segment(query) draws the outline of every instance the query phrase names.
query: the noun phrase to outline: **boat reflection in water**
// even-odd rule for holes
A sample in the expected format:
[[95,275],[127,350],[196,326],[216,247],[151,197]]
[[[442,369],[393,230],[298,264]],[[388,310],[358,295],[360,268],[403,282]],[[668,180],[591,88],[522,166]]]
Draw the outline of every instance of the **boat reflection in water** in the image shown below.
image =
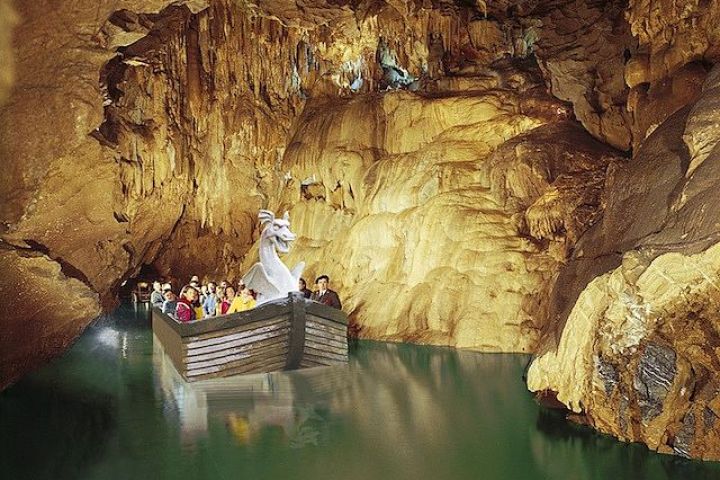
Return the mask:
[[209,424],[213,420],[223,422],[238,444],[245,445],[263,433],[272,432],[291,447],[300,447],[308,444],[317,445],[325,434],[323,428],[330,410],[330,403],[334,392],[346,387],[348,365],[331,366],[292,371],[242,375],[190,382],[186,382],[176,370],[157,338],[153,338],[153,366],[156,385],[160,387],[165,405],[163,410],[169,415],[176,412],[180,428],[183,447],[193,448],[198,441],[208,436]]

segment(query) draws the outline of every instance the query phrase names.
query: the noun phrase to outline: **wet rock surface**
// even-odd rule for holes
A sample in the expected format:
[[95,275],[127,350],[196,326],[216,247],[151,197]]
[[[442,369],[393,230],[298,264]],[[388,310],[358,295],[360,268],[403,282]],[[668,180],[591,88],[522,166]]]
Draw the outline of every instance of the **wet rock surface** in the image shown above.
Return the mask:
[[640,357],[633,384],[636,391],[642,420],[646,422],[656,417],[661,413],[664,401],[671,388],[677,371],[676,366],[676,355],[672,349],[651,343],[646,345]]

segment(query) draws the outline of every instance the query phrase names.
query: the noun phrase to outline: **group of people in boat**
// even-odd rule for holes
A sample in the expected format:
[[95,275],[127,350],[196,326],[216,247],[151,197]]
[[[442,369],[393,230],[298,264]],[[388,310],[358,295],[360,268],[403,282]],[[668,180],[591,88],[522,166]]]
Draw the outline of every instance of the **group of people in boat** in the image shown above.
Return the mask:
[[[223,281],[218,284],[212,281],[202,285],[198,276],[194,274],[188,284],[183,287],[177,296],[173,291],[170,283],[153,282],[153,291],[150,297],[151,306],[161,309],[163,313],[170,315],[182,322],[187,322],[217,316],[241,312],[255,308],[257,301],[257,294],[240,280],[236,287],[227,281]],[[315,290],[307,289],[307,283],[303,278],[299,279],[298,291],[302,293],[306,298],[338,309],[342,308],[338,294],[329,288],[329,276],[321,275],[315,280]]]

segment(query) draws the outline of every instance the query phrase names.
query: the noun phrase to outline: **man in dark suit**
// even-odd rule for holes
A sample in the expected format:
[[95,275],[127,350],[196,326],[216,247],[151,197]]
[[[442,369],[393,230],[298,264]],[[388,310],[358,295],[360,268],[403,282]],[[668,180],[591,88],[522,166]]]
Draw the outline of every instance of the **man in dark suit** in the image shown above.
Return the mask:
[[315,280],[318,287],[317,291],[312,293],[311,300],[333,307],[338,309],[342,309],[340,300],[336,292],[328,288],[329,278],[327,275],[321,275]]

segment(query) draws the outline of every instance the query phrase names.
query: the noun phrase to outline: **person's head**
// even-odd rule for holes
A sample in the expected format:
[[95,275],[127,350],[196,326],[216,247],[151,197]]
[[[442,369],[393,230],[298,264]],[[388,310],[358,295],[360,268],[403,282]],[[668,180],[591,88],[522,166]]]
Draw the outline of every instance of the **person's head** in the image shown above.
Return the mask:
[[231,300],[235,297],[236,293],[236,291],[234,287],[230,285],[228,285],[225,289],[225,295],[226,299]]
[[177,299],[176,295],[170,290],[165,290],[163,295],[166,301],[173,301]]
[[300,278],[298,281],[298,286],[300,291],[305,290],[307,286],[304,278]]
[[240,291],[241,296],[246,299],[250,298],[254,298],[252,290],[250,289],[246,286],[244,286]]
[[180,293],[180,297],[185,299],[191,303],[195,302],[199,298],[199,294],[197,289],[191,285],[187,285],[182,288]]
[[216,299],[216,301],[220,302],[226,298],[225,291],[225,289],[219,288],[217,288],[215,293]]
[[224,291],[228,285],[228,282],[226,280],[222,280],[220,284],[220,289]]
[[207,286],[208,293],[212,294],[215,293],[216,289],[216,284],[213,282],[209,282]]
[[245,284],[241,278],[238,282],[238,291],[241,291],[246,287]]
[[155,281],[154,283],[153,281],[153,290],[157,292],[161,292],[162,290],[162,286],[160,282],[159,281]]
[[329,279],[330,278],[326,275],[322,275],[318,277],[317,276],[316,283],[318,286],[319,290],[324,291],[328,289]]

